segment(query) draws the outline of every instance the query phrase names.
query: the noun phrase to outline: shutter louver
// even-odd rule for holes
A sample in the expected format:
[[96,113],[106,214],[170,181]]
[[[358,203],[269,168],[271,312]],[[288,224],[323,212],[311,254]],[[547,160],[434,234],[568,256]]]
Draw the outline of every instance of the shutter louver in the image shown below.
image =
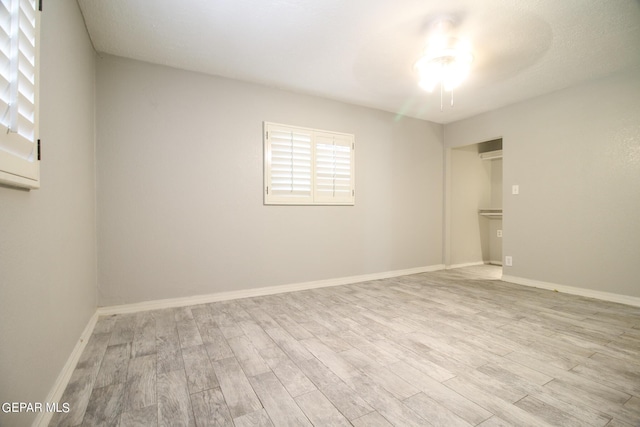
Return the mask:
[[36,189],[39,185],[39,168],[37,162],[37,46],[38,17],[36,0],[0,0],[0,127],[4,129],[0,130],[0,182],[21,185]]
[[18,64],[17,105],[18,103],[17,114],[16,132],[33,144],[35,141],[35,43],[36,39],[35,32],[35,21],[36,5],[34,0],[20,0],[20,18],[18,51],[19,57]]
[[10,0],[2,0],[0,3],[0,122],[3,127],[9,127],[10,117],[11,91],[12,51],[12,9]]

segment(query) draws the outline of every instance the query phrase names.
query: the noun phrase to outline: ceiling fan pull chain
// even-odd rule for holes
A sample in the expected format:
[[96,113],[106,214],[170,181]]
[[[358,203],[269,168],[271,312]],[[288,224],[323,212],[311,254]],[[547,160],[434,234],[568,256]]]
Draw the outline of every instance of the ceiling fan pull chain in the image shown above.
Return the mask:
[[454,105],[454,97],[453,93],[454,93],[453,89],[451,89],[451,102],[450,104],[452,108]]

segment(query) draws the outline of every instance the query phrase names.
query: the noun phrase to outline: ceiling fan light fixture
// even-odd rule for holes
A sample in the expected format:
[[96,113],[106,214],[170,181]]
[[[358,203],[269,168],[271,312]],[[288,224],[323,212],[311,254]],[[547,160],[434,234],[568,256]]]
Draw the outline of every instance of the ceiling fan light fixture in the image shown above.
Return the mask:
[[439,24],[437,31],[430,37],[423,56],[415,63],[414,68],[419,76],[419,86],[428,92],[432,92],[439,84],[441,91],[451,92],[461,84],[469,75],[473,58],[469,43],[454,37],[447,33],[451,26]]
[[418,72],[420,79],[419,85],[431,93],[438,83],[442,83],[444,91],[450,91],[460,85],[466,78],[469,74],[473,57],[468,47],[463,43],[458,42],[457,39],[450,38],[448,45],[433,46],[429,43],[423,57],[416,62],[414,67]]

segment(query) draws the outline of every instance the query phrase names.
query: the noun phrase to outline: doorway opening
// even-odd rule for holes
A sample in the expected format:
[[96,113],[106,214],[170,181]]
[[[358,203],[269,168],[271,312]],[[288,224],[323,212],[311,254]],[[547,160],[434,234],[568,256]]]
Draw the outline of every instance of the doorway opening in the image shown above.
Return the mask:
[[449,165],[450,169],[448,188],[449,197],[448,206],[449,213],[448,242],[448,264],[449,268],[465,267],[484,264],[502,266],[502,247],[503,225],[502,196],[503,189],[502,180],[503,159],[502,154],[502,138],[450,149]]

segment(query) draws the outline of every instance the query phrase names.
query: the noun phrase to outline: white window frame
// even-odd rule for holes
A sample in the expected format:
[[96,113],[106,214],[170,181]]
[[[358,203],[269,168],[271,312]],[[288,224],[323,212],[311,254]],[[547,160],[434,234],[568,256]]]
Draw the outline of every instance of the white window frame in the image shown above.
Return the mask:
[[287,125],[269,122],[264,122],[263,132],[264,150],[264,205],[355,205],[355,135],[349,134]]
[[40,158],[38,120],[40,15],[40,0],[0,0],[0,76],[0,184],[17,187],[35,189],[40,187]]

